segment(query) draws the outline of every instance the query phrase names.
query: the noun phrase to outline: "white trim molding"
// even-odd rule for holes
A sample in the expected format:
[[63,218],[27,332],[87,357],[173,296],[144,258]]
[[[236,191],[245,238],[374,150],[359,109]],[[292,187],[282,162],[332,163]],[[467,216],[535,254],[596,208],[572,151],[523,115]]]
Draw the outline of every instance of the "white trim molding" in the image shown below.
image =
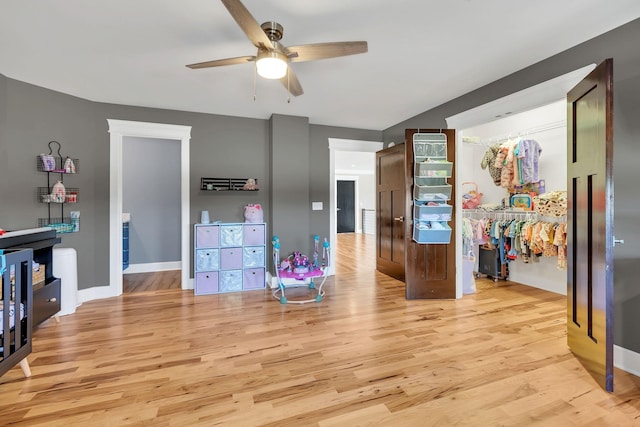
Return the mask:
[[331,257],[328,275],[335,275],[335,250],[332,249],[336,247],[337,240],[336,229],[337,231],[336,222],[337,224],[336,211],[337,201],[335,161],[336,152],[344,151],[359,152],[369,152],[374,153],[384,148],[383,142],[344,139],[332,138],[328,138],[330,154],[330,181],[329,186],[330,190],[329,201],[330,231],[330,243],[332,250],[330,251]]
[[635,352],[616,345],[613,346],[614,354],[614,366],[618,368],[636,376],[640,377],[640,353]]
[[167,271],[180,270],[182,266],[181,261],[174,261],[170,262],[143,263],[139,264],[130,264],[128,268],[122,272],[124,274],[130,274],[145,273],[163,271]]
[[181,234],[181,281],[182,289],[193,289],[193,284],[190,278],[190,233],[189,168],[190,164],[189,149],[191,126],[174,125],[120,120],[108,119],[110,138],[110,178],[109,251],[109,286],[86,290],[81,294],[81,300],[88,301],[88,297],[94,299],[122,295],[122,198],[123,194],[122,181],[123,164],[122,155],[123,141],[125,137],[139,137],[176,140],[180,141],[181,147],[180,163],[181,167],[181,218],[180,222]]

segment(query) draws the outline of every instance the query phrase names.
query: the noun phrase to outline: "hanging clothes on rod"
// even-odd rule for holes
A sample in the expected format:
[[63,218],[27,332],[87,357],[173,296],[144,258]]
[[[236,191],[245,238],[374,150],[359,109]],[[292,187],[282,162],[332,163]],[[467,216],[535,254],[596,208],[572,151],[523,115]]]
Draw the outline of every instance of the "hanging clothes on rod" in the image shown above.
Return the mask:
[[485,212],[478,210],[473,211],[463,211],[463,248],[467,246],[464,253],[469,253],[469,247],[475,248],[475,244],[498,250],[502,271],[508,271],[507,264],[512,261],[520,259],[525,263],[535,262],[541,257],[557,257],[557,268],[561,270],[566,269],[567,244],[566,239],[566,222],[542,220],[535,212],[514,212],[510,211],[496,212]]

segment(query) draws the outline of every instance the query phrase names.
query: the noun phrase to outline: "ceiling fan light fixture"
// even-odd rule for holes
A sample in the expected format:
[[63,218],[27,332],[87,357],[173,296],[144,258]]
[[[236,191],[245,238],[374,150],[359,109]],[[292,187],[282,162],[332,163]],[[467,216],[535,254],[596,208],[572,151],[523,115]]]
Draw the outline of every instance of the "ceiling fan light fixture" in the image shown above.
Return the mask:
[[262,51],[258,53],[256,63],[257,73],[262,77],[268,79],[279,79],[285,76],[287,72],[287,59],[285,55],[276,51]]

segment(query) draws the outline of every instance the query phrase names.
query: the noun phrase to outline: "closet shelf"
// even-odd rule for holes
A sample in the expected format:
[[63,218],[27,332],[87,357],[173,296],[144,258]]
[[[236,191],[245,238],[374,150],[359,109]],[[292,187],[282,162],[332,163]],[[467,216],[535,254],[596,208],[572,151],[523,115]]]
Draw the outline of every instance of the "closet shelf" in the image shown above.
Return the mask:
[[482,138],[471,136],[463,136],[462,141],[464,143],[482,145],[486,146],[521,138],[526,138],[531,135],[539,133],[562,128],[566,128],[566,120],[559,120],[561,121],[552,122],[538,126],[526,129],[510,134],[505,134],[487,138]]

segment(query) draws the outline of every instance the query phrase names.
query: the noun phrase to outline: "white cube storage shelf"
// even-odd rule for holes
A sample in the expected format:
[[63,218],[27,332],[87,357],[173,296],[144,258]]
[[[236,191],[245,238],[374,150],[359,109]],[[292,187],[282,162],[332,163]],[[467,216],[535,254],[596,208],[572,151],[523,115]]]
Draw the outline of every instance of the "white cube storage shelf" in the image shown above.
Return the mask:
[[265,289],[266,273],[266,223],[220,223],[218,224],[194,224],[194,291],[196,295],[202,295],[260,289]]
[[413,240],[422,244],[449,244],[451,239],[451,229],[447,222],[452,220],[452,210],[453,206],[445,203],[451,199],[452,187],[447,180],[452,176],[453,164],[447,160],[447,139],[444,133],[418,133],[413,135],[414,173],[414,188],[413,192],[414,208]]

